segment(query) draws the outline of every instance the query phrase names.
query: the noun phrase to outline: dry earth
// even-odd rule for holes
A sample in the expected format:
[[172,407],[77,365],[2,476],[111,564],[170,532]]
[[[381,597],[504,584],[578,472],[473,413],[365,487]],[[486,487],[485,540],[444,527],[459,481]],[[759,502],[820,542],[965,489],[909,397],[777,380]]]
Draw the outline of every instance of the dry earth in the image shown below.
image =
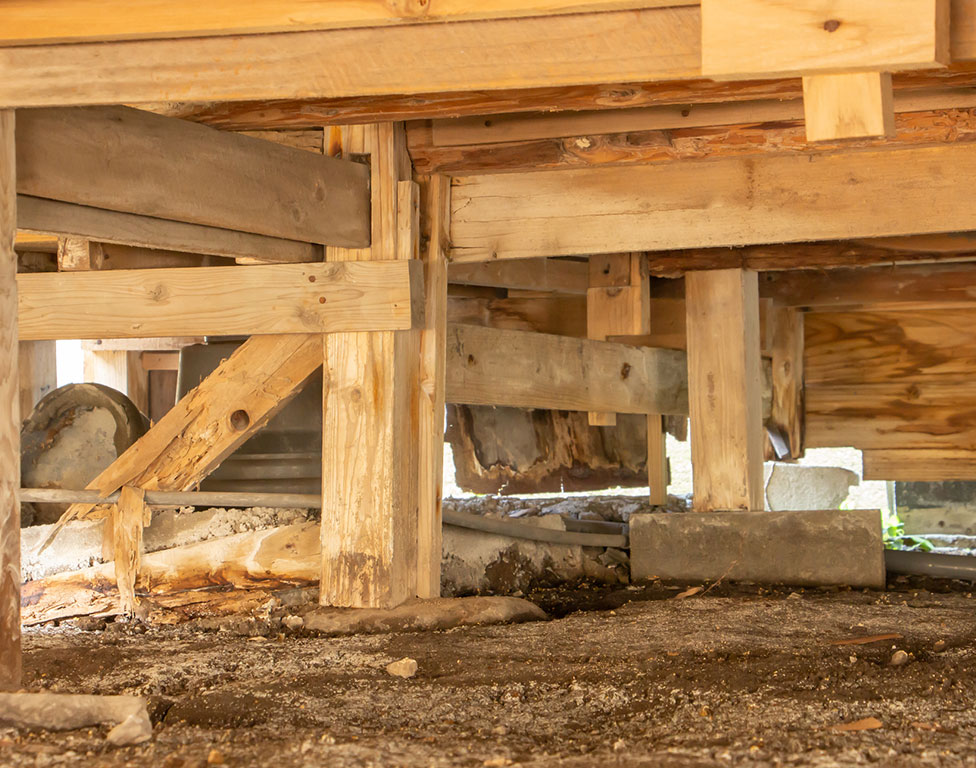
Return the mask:
[[[976,605],[970,585],[902,580],[889,592],[797,591],[721,586],[707,594],[675,600],[678,588],[663,585],[603,591],[589,589],[536,591],[530,596],[560,619],[523,625],[326,639],[291,633],[251,639],[233,631],[209,632],[189,626],[155,629],[120,625],[92,633],[66,625],[29,631],[25,638],[26,687],[72,692],[141,694],[150,697],[156,736],[148,745],[116,749],[105,745],[105,728],[57,734],[0,729],[0,766],[206,766],[208,758],[239,766],[479,766],[534,765],[581,766],[841,765],[938,766],[976,765]],[[390,677],[384,665],[405,655],[418,660],[420,670],[412,680]],[[836,640],[898,632],[904,639],[838,646]],[[831,726],[876,717],[881,728],[845,732]],[[909,653],[906,665],[889,664],[895,649]]]

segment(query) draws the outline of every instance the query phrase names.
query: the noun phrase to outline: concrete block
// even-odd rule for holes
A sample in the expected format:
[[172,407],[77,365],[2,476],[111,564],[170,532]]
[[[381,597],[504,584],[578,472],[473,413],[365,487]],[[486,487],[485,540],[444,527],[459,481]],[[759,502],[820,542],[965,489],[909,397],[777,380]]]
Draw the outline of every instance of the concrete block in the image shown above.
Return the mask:
[[766,508],[773,511],[820,510],[837,509],[849,494],[849,487],[859,485],[858,475],[850,470],[838,467],[798,465],[778,462],[765,464],[764,472]]
[[656,578],[686,582],[713,581],[724,575],[727,580],[807,586],[830,585],[883,588],[886,582],[880,511],[874,510],[827,510],[811,511],[686,513],[682,514],[652,513],[633,516],[630,521],[631,567],[633,580]]

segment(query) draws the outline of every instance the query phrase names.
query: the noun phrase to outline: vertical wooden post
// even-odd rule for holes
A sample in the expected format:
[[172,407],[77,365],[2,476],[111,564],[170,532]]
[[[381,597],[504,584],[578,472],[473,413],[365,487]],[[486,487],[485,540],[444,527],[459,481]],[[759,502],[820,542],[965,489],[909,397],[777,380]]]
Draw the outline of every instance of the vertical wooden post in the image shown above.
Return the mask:
[[85,349],[83,355],[84,381],[102,384],[113,388],[127,395],[142,413],[149,413],[149,398],[148,373],[142,364],[140,351],[109,350],[103,351]]
[[[772,402],[769,421],[770,427],[777,430],[789,449],[789,458],[796,459],[803,457],[804,397],[803,370],[804,336],[804,314],[795,308],[774,306],[771,311]],[[767,458],[774,458],[771,446],[767,446]]]
[[418,556],[417,567],[418,572],[417,591],[420,598],[440,597],[442,548],[442,511],[445,408],[447,298],[448,273],[446,252],[449,246],[451,180],[445,176],[433,176],[423,180],[421,187],[421,208],[420,229],[424,245],[425,275],[425,317],[421,336],[420,407]]
[[20,513],[19,380],[17,372],[17,313],[15,237],[16,229],[15,151],[14,146],[14,111],[0,109],[0,271],[0,397],[0,690],[20,688],[22,673],[20,601]]
[[[324,340],[322,556],[323,560],[320,601],[323,605],[358,607],[392,607],[417,594],[419,411],[419,382],[421,351],[420,330],[326,334]],[[327,248],[326,260],[395,259],[416,251],[414,244],[404,245],[401,238],[416,238],[417,232],[399,232],[398,223],[415,219],[398,213],[404,196],[400,182],[410,182],[411,168],[402,124],[383,124],[345,128],[341,152],[370,155],[372,200],[372,247],[353,250]],[[329,137],[332,151],[338,135]]]
[[[587,292],[587,338],[604,341],[609,336],[621,335],[625,336],[649,334],[650,285],[646,259],[643,254],[637,253],[591,255],[589,262],[589,286]],[[617,414],[591,412],[588,416],[590,426],[615,426]]]
[[738,510],[761,510],[763,506],[763,444],[758,286],[757,272],[740,269],[689,272],[686,276],[688,366],[694,496],[695,511]]
[[27,417],[40,399],[57,387],[56,353],[56,341],[36,341],[18,342],[19,394],[19,412],[22,419]]
[[660,414],[648,414],[647,419],[647,466],[650,504],[654,506],[663,506],[667,504],[668,467],[666,453],[666,433],[664,429],[664,417]]

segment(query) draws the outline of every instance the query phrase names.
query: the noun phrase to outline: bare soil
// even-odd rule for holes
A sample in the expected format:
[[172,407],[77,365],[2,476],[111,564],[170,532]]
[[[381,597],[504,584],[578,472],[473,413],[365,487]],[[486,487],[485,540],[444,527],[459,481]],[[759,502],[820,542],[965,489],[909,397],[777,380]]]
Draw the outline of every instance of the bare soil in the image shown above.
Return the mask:
[[[707,594],[675,599],[681,588],[658,584],[605,591],[585,588],[538,591],[530,595],[556,619],[521,625],[326,639],[292,633],[250,638],[234,631],[208,632],[189,626],[159,628],[119,625],[89,632],[65,625],[29,631],[25,638],[26,688],[69,692],[142,694],[150,698],[156,737],[145,746],[114,749],[103,741],[107,728],[61,733],[26,733],[0,727],[0,766],[207,766],[207,759],[242,766],[495,766],[514,765],[678,767],[760,765],[845,766],[849,765],[924,766],[976,765],[976,604],[968,584],[903,580],[887,592],[775,589],[721,585]],[[420,670],[412,680],[389,676],[384,665],[405,656],[418,660]],[[873,716],[882,726],[873,730],[843,731],[833,727]],[[841,645],[836,641],[887,633],[900,633],[902,639]],[[903,666],[889,664],[895,650],[909,653]]]

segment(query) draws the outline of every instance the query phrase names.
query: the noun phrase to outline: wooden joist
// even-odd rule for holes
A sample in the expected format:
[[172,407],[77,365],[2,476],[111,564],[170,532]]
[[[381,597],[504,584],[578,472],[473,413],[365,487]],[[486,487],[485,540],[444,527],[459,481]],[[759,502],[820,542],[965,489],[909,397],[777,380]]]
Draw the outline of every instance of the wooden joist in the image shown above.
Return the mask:
[[807,0],[795,0],[785,3],[778,0],[701,0],[702,74],[712,77],[758,78],[801,73],[916,69],[944,65],[949,61],[949,0],[889,0],[882,4],[857,0],[835,0],[828,4]]
[[19,194],[127,213],[307,242],[360,247],[369,243],[368,169],[356,163],[345,161],[126,107],[114,107],[58,108],[19,111],[17,125],[17,190]]
[[295,264],[225,267],[99,271],[21,274],[17,279],[19,298],[18,324],[24,340],[79,338],[97,339],[169,336],[241,335],[409,329],[418,323],[423,293],[423,270],[419,260],[340,264]]
[[15,113],[11,110],[0,110],[0,690],[19,690],[22,678],[20,592],[20,450],[19,444],[20,424],[17,361],[16,284],[17,258],[13,248],[16,228],[15,155]]
[[18,194],[17,204],[18,228],[26,233],[22,243],[25,248],[34,246],[27,238],[30,233],[48,233],[72,236],[102,243],[113,243],[157,249],[238,258],[252,258],[270,262],[313,262],[322,260],[322,247],[316,244],[176,221],[109,210]]
[[588,287],[588,267],[587,262],[541,258],[540,259],[489,263],[454,264],[449,267],[448,278],[451,284],[471,285],[521,290],[548,291],[569,294],[586,294]]
[[950,144],[936,147],[890,151],[837,152],[811,158],[786,156],[728,159],[668,166],[589,168],[571,171],[542,171],[513,175],[486,175],[455,178],[453,194],[452,259],[456,261],[487,261],[495,259],[690,248],[960,231],[976,228],[976,210],[969,203],[970,179],[976,171],[976,147]]
[[879,480],[912,482],[916,481],[929,482],[936,482],[958,480],[976,480],[976,450],[969,450],[897,448],[885,450],[865,450],[862,455],[864,480]]
[[627,345],[527,332],[451,324],[447,336],[447,402],[462,404],[646,414],[650,413],[683,414],[688,411],[686,357],[681,351],[632,347]]

